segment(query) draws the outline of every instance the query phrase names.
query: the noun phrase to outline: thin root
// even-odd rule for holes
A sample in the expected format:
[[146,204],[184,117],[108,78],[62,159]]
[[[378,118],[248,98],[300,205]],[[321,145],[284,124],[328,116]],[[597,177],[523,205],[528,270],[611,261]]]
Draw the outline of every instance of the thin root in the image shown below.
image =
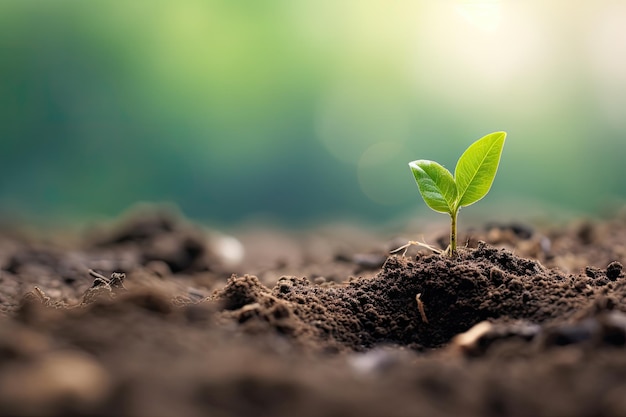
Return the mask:
[[427,324],[429,323],[427,317],[425,313],[424,304],[421,300],[421,293],[418,293],[415,298],[417,303],[418,308],[422,321]]
[[404,250],[401,256],[405,256],[410,246],[417,246],[425,248],[437,254],[441,254],[447,252],[436,248],[435,247],[423,242],[415,241],[410,241],[406,244],[400,247],[389,252],[391,253],[395,253]]

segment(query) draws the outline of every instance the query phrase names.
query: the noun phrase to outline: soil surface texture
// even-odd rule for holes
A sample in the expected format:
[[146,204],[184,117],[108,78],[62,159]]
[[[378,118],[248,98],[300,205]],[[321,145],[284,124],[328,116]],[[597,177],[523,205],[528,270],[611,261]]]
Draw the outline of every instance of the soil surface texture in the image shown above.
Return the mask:
[[[196,225],[167,210],[143,208],[111,224],[98,225],[79,233],[35,233],[4,225],[0,234],[0,415],[15,416],[429,416],[626,416],[626,215],[618,214],[607,220],[583,220],[552,228],[513,223],[491,224],[461,232],[458,257],[452,258],[417,244],[393,255],[389,252],[407,242],[407,236],[391,235],[343,225],[296,233],[250,227],[230,236]],[[446,247],[446,229],[429,231],[425,240],[439,248]]]

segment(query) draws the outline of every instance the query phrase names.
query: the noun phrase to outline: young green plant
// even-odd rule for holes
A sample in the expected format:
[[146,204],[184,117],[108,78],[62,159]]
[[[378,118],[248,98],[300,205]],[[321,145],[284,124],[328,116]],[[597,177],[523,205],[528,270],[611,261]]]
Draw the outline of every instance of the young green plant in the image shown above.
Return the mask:
[[435,211],[449,214],[451,218],[450,246],[447,253],[452,257],[456,256],[457,246],[457,218],[460,208],[468,206],[480,200],[489,192],[497,171],[507,132],[494,132],[481,138],[469,146],[459,159],[456,166],[454,176],[444,167],[436,162],[428,160],[418,160],[408,163],[417,183],[420,192],[427,205]]

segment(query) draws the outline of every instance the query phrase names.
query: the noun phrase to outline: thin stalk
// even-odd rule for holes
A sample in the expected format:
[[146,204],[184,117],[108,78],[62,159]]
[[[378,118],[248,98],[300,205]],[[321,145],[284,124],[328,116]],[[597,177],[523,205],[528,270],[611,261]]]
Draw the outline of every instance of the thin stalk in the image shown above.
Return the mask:
[[450,249],[449,253],[450,257],[454,257],[456,256],[457,244],[457,220],[458,210],[454,210],[454,212],[450,214],[451,218],[451,222],[450,245]]

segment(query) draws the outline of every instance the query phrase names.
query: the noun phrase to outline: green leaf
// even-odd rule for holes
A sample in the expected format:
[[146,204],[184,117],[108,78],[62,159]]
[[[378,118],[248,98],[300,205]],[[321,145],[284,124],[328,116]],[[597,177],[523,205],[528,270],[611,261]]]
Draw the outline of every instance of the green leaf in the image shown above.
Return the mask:
[[425,160],[417,160],[410,163],[409,164],[414,176],[422,196],[427,205],[432,209],[439,212],[449,213],[453,213],[456,209],[455,203],[457,199],[457,188],[452,174],[445,168],[441,165],[433,161]]
[[457,163],[455,170],[455,178],[458,194],[458,208],[470,205],[480,200],[489,192],[497,171],[502,151],[506,136],[506,132],[494,132],[483,137],[472,144],[463,154]]

